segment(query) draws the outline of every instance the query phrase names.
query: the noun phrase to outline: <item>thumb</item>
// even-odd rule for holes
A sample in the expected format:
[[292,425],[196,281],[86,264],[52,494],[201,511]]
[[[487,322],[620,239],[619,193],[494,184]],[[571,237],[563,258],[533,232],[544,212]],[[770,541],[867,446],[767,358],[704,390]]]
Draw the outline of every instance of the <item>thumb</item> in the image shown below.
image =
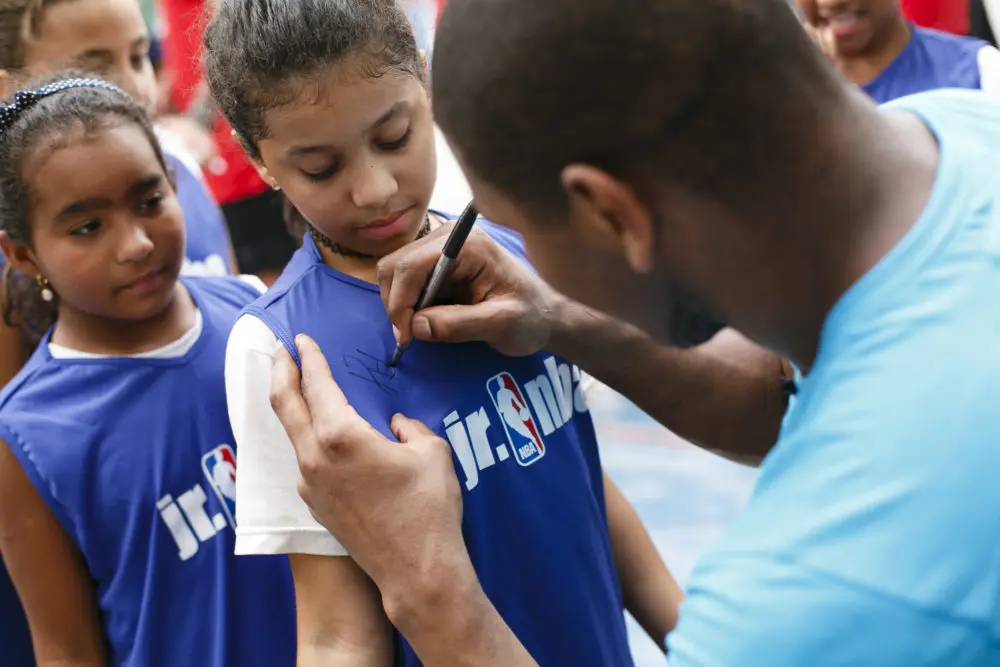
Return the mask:
[[494,299],[471,305],[450,305],[436,306],[419,311],[412,320],[411,331],[414,338],[425,341],[457,343],[461,342],[484,341],[490,342],[509,327],[517,317],[517,310],[506,300]]
[[401,443],[406,443],[424,437],[431,436],[435,436],[432,430],[423,423],[400,414],[396,414],[391,421],[390,427],[393,433]]

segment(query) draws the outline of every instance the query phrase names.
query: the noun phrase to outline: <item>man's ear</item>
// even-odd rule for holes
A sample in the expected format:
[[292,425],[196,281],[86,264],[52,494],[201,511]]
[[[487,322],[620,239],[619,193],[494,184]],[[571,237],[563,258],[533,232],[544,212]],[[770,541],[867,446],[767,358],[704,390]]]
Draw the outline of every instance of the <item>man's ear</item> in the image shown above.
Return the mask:
[[10,237],[8,233],[4,231],[0,231],[0,247],[7,262],[16,270],[20,273],[31,278],[35,278],[43,274],[38,262],[33,251],[28,245],[15,242]]
[[653,269],[655,261],[655,234],[652,216],[649,210],[639,199],[632,188],[621,180],[605,171],[587,164],[573,164],[563,168],[561,180],[570,202],[571,210],[579,212],[575,217],[597,227],[595,231],[619,246],[624,257],[634,272],[647,273]]

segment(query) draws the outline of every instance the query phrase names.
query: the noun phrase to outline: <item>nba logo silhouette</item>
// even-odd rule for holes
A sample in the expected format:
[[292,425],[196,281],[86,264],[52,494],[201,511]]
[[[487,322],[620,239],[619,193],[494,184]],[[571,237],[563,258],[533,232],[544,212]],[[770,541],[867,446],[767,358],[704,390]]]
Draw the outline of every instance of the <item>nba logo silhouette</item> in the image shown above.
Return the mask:
[[487,389],[500,416],[515,458],[521,466],[530,466],[545,455],[545,447],[539,431],[526,400],[515,380],[509,372],[503,372],[488,380]]
[[215,493],[230,525],[235,531],[236,459],[233,449],[228,445],[222,444],[205,454],[202,458],[202,468],[209,484]]

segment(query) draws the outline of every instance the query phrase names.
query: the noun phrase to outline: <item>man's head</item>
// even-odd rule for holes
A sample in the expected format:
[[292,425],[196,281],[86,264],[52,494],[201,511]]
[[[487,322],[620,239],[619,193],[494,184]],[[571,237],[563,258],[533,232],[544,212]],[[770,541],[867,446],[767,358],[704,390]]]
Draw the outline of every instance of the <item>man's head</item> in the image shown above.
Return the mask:
[[639,325],[661,339],[686,344],[697,343],[718,328],[727,287],[762,260],[787,191],[816,168],[804,157],[820,138],[825,107],[838,104],[846,90],[810,42],[786,0],[587,0],[454,0],[446,7],[437,35],[433,82],[434,111],[471,183],[477,203],[484,214],[524,233],[532,260],[546,279],[560,290]]

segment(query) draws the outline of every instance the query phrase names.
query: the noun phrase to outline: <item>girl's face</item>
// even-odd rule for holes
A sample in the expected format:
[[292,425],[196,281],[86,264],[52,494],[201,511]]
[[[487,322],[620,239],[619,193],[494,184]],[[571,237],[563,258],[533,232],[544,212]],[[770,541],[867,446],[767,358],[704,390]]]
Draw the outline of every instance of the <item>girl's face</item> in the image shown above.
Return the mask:
[[128,93],[151,114],[155,111],[157,96],[157,83],[149,57],[149,36],[137,0],[69,0],[46,6],[34,36],[26,45],[25,60],[27,73],[30,78],[45,77],[64,69],[76,69],[92,72],[114,83]]
[[377,79],[364,76],[358,62],[342,62],[317,81],[304,84],[295,102],[269,111],[266,117],[267,137],[258,142],[262,165],[306,219],[332,241],[356,252],[379,258],[416,239],[424,220],[435,183],[436,165],[434,130],[426,86],[416,77],[393,69]]
[[45,276],[60,299],[60,310],[73,309],[85,316],[126,321],[141,321],[159,314],[169,305],[182,264],[185,241],[182,213],[170,182],[144,132],[132,123],[86,134],[80,129],[41,144],[24,162],[22,177],[30,192],[29,221],[32,237],[31,246],[12,243],[7,236],[2,237],[3,250],[15,268],[29,277]]

